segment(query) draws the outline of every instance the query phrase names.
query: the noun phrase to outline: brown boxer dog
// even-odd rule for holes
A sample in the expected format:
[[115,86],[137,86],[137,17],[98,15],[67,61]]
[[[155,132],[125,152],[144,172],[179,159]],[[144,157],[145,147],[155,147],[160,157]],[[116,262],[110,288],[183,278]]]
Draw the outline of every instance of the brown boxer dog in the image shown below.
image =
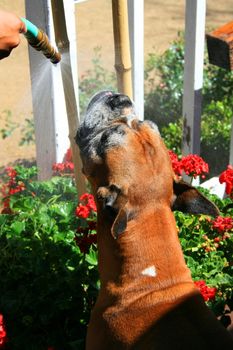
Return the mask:
[[172,210],[179,210],[190,213],[201,213],[216,216],[219,210],[194,188],[182,182],[174,181],[174,175],[168,153],[155,124],[151,122],[142,122],[137,119],[132,101],[125,95],[104,91],[94,96],[88,106],[85,118],[78,131],[76,139],[79,146],[83,165],[83,172],[91,183],[97,204],[98,212],[97,234],[98,240],[98,260],[101,286],[97,301],[92,312],[87,335],[86,350],[114,350],[129,349],[152,350],[180,350],[233,349],[233,342],[230,335],[209,310],[193,282],[188,268],[185,263],[178,237],[176,225]]

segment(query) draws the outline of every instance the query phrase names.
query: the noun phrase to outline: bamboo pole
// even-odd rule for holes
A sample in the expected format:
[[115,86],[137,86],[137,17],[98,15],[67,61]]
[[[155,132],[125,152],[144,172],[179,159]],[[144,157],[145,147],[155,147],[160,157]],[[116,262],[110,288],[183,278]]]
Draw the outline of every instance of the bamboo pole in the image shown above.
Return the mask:
[[68,120],[69,132],[69,137],[71,146],[74,165],[74,172],[76,185],[78,192],[78,196],[86,192],[86,182],[81,170],[82,168],[82,164],[80,156],[78,147],[75,141],[76,132],[79,126],[79,116],[78,107],[75,90],[74,86],[73,77],[71,66],[70,49],[69,40],[66,27],[65,13],[64,8],[64,0],[51,0],[52,9],[53,15],[55,38],[58,49],[62,56],[61,61],[61,72],[63,84],[65,99]]
[[127,95],[131,98],[133,98],[132,87],[132,72],[130,50],[129,34],[128,21],[128,13],[127,0],[112,0],[113,27],[114,38],[115,52],[115,66],[117,77],[118,91]]

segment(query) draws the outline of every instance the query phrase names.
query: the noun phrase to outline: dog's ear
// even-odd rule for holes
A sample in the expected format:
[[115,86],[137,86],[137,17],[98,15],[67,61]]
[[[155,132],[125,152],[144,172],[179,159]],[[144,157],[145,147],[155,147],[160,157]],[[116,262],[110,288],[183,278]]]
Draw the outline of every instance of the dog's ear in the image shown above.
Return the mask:
[[173,188],[174,196],[172,206],[172,211],[177,210],[185,213],[196,214],[203,214],[213,216],[215,217],[219,215],[219,211],[215,204],[213,203],[200,193],[197,189],[181,180],[182,181],[173,181]]
[[120,209],[112,226],[111,230],[112,236],[115,238],[113,239],[117,239],[121,233],[122,234],[126,229],[128,220],[128,215],[126,207],[124,207]]

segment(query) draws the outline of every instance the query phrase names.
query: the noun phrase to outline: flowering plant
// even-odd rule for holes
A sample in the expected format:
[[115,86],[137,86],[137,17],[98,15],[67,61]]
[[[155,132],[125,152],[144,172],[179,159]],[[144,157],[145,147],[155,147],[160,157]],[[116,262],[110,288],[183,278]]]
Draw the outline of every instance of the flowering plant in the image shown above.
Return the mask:
[[[7,168],[2,186],[3,190],[3,201],[2,214],[0,214],[0,248],[1,252],[0,259],[1,278],[0,289],[0,310],[4,317],[6,327],[7,339],[4,343],[4,349],[9,349],[21,350],[30,348],[33,343],[33,350],[44,350],[49,348],[54,350],[71,349],[83,349],[87,325],[91,308],[94,302],[99,286],[97,267],[97,251],[95,241],[96,210],[92,195],[87,194],[81,197],[81,201],[78,200],[77,192],[73,176],[60,176],[54,177],[49,181],[40,182],[35,180],[36,170],[18,166],[10,171]],[[89,215],[86,219],[76,215],[77,208],[80,204],[89,206]],[[88,245],[84,253],[81,240],[85,238],[86,233],[93,236],[93,240]],[[22,191],[10,192],[11,187],[23,183]]]
[[80,202],[76,209],[75,213],[77,217],[81,219],[80,221],[80,225],[78,226],[75,238],[76,242],[79,247],[81,252],[85,254],[89,252],[91,247],[96,249],[97,238],[96,229],[96,214],[97,210],[93,195],[86,193],[79,197]]
[[[179,229],[179,237],[187,264],[191,271],[194,281],[207,303],[212,309],[224,322],[228,326],[231,322],[230,318],[226,310],[232,310],[233,285],[232,268],[233,232],[232,217],[233,211],[231,208],[226,217],[222,212],[220,216],[214,220],[207,216],[202,215],[200,216],[189,215],[179,212],[175,212],[176,221]],[[210,198],[216,200],[216,203],[221,204],[219,208],[223,210],[229,205],[229,200],[227,199],[221,201],[212,195]],[[203,191],[207,196],[207,190]]]

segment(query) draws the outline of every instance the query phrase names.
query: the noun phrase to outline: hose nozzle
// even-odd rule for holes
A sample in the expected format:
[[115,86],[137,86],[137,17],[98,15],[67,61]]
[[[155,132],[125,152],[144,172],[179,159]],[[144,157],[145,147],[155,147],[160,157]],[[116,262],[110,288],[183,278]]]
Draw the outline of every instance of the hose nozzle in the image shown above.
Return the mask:
[[25,18],[21,18],[21,19],[26,25],[27,31],[24,35],[26,38],[29,44],[38,51],[41,51],[51,62],[55,64],[61,61],[61,54],[52,46],[47,35],[46,36],[45,32],[39,29],[33,24]]

